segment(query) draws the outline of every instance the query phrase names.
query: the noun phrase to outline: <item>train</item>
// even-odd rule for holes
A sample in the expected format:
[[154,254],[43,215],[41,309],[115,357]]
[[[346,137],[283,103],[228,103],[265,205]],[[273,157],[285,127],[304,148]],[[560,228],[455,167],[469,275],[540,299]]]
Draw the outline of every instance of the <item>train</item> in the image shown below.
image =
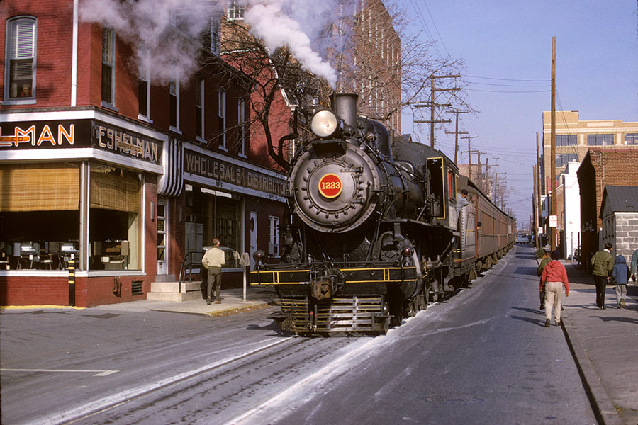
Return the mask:
[[292,156],[288,172],[287,211],[281,226],[281,260],[277,263],[269,262],[261,250],[254,253],[255,266],[250,275],[250,285],[273,285],[281,303],[281,310],[272,317],[282,330],[302,335],[359,334],[385,334],[389,328],[400,325],[403,320],[452,295],[498,261],[515,244],[516,220],[500,209],[440,151],[425,145],[392,137],[384,124],[357,114],[357,94],[335,92],[331,98],[333,107],[316,110],[310,121],[312,137]]

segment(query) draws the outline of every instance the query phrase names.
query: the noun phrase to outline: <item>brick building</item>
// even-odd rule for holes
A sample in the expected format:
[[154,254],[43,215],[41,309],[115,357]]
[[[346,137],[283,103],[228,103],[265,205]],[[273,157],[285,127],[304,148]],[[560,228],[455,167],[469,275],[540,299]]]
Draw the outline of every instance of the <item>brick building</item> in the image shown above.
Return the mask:
[[602,244],[602,233],[603,226],[601,212],[604,191],[606,186],[638,186],[638,174],[635,170],[638,159],[638,150],[627,147],[620,147],[606,148],[600,147],[598,148],[590,148],[577,172],[581,201],[581,226],[582,256],[585,267],[589,268],[587,260],[590,254],[601,248]]
[[601,241],[603,244],[608,242],[612,243],[612,255],[623,255],[630,265],[633,252],[638,248],[638,186],[611,186],[609,185],[605,187],[602,201],[600,215],[603,224],[602,228]]
[[[563,245],[567,243],[565,235],[566,230],[565,215],[563,211],[563,192],[564,188],[562,175],[566,172],[567,166],[570,162],[582,163],[590,148],[603,150],[620,148],[638,150],[638,122],[624,122],[620,120],[580,120],[578,111],[556,111],[556,142],[555,153],[557,196],[561,199],[557,199],[557,228],[557,246]],[[547,196],[550,191],[551,167],[551,112],[545,111],[542,116],[543,130],[542,155],[542,163],[539,180],[542,197],[547,197],[549,210],[551,211],[551,196]],[[541,219],[539,225],[543,227],[546,235],[549,231],[546,213]]]
[[[257,246],[278,245],[278,223],[283,214],[284,175],[268,167],[267,152],[259,140],[250,140],[248,105],[253,81],[220,59],[207,43],[203,43],[197,69],[191,76],[175,73],[167,79],[154,78],[153,62],[136,66],[132,65],[142,56],[154,57],[108,24],[83,20],[77,6],[83,2],[67,0],[4,0],[0,6],[0,44],[4,47],[5,59],[0,65],[3,78],[0,84],[0,279],[0,305],[46,304],[88,306],[147,298],[153,282],[177,280],[186,253],[210,245],[213,237],[219,237],[230,253],[248,251],[252,241]],[[242,270],[230,254],[224,279],[228,285],[240,281]],[[175,31],[169,38],[179,41],[184,33]],[[70,264],[74,265],[74,282],[70,277]],[[201,40],[189,38],[190,45]]]

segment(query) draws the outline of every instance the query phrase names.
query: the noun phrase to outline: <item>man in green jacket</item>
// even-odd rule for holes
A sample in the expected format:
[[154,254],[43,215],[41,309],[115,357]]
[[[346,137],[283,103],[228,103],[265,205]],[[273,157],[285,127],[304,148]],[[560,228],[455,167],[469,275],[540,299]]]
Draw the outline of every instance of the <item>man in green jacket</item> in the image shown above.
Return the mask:
[[545,267],[551,260],[550,253],[552,249],[548,246],[543,247],[543,256],[539,265],[537,268],[537,276],[540,278],[539,283],[540,310],[544,310],[545,294],[545,287],[542,282],[542,274]]
[[605,290],[608,283],[610,273],[613,270],[614,262],[611,252],[612,244],[608,242],[605,245],[605,249],[596,252],[592,258],[591,261],[596,289],[596,303],[599,309],[605,310]]

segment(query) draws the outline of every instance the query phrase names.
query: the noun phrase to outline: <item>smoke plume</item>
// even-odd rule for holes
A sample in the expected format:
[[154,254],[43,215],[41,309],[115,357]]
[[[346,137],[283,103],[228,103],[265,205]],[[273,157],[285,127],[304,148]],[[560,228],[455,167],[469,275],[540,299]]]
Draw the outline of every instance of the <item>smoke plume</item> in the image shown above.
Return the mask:
[[[178,78],[187,79],[197,68],[198,51],[201,47],[198,35],[209,27],[211,17],[224,12],[228,0],[84,0],[79,14],[83,21],[98,22],[115,30],[118,36],[129,42],[138,49],[139,71],[149,70],[152,81],[164,82]],[[336,20],[343,9],[339,6],[344,1],[334,0],[247,0],[235,2],[246,7],[244,17],[254,35],[262,40],[270,50],[286,45],[305,69],[325,78],[334,86],[336,82],[336,73],[331,66],[317,51],[322,49],[319,35],[328,24]],[[174,37],[176,30],[182,33],[185,37]]]

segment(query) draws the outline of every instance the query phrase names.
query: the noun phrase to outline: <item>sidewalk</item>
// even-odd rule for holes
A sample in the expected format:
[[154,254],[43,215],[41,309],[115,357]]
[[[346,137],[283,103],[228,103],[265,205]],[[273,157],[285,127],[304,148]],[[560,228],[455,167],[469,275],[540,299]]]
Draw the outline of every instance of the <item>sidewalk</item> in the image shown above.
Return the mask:
[[[218,304],[214,303],[208,305],[204,299],[180,302],[142,300],[90,307],[90,311],[98,311],[102,310],[111,311],[140,312],[156,311],[195,314],[210,316],[224,316],[234,314],[239,312],[259,309],[277,304],[278,299],[273,288],[267,287],[250,287],[246,287],[246,300],[243,301],[243,288],[234,288],[222,289],[221,294],[222,302]],[[37,309],[42,307],[34,306],[3,307],[8,310],[27,309]],[[44,308],[57,308],[53,306],[44,306]],[[71,307],[58,307],[62,308],[73,308]]]
[[[593,277],[587,274],[574,263],[563,261],[568,273],[570,296],[562,299],[565,310],[563,314],[564,332],[572,350],[579,370],[596,411],[599,422],[607,425],[624,424],[638,425],[638,299],[635,295],[627,296],[626,309],[617,309],[615,293],[612,285],[607,287],[605,300],[606,310],[600,310],[595,303],[596,294]],[[630,284],[632,295],[636,288]]]

